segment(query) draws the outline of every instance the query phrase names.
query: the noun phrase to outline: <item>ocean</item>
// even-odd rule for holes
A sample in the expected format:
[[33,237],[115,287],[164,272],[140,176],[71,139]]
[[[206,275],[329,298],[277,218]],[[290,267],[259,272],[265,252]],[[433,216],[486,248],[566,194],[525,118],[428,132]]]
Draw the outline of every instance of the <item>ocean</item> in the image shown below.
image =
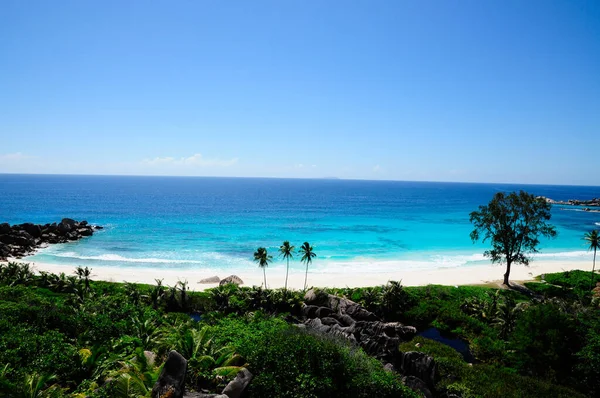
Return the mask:
[[[390,267],[422,268],[465,267],[483,262],[484,243],[471,243],[469,213],[489,201],[496,192],[522,190],[559,200],[600,198],[600,187],[532,185],[301,179],[107,176],[24,175],[0,174],[0,222],[18,223],[27,222],[42,223],[57,222],[65,216],[106,227],[91,237],[75,242],[50,246],[29,257],[26,261],[97,267],[102,266],[232,270],[253,268],[252,254],[257,247],[264,246],[274,257],[273,267],[284,266],[276,251],[282,241],[287,240],[298,247],[306,240],[313,245],[317,256],[312,267],[312,272],[341,271],[385,272]],[[559,229],[555,240],[542,240],[540,257],[560,261],[586,258],[590,256],[582,238],[584,233],[600,226],[600,213],[589,213],[573,207],[553,206],[551,222]],[[292,261],[291,268],[303,269],[299,261]]]

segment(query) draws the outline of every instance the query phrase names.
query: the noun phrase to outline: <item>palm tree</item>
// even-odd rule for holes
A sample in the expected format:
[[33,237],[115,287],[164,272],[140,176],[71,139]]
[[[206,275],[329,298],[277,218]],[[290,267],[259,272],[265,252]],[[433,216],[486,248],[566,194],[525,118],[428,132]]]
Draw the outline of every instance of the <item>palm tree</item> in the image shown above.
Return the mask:
[[280,246],[279,251],[280,252],[282,257],[287,260],[286,276],[285,283],[285,290],[287,290],[287,285],[289,269],[289,264],[290,258],[293,258],[293,251],[295,250],[295,246],[291,245],[289,241],[284,241],[282,245]]
[[590,289],[592,289],[594,285],[595,260],[596,256],[596,252],[599,247],[600,249],[600,238],[599,234],[597,230],[593,230],[592,232],[589,232],[584,235],[584,240],[589,243],[589,250],[593,250],[594,252],[593,262],[593,266],[591,278],[591,285]]
[[299,251],[302,255],[301,259],[300,260],[301,262],[306,263],[306,268],[305,279],[304,288],[306,291],[307,285],[307,280],[308,266],[312,263],[312,259],[317,255],[313,252],[313,248],[308,242],[304,242],[302,246],[300,247]]
[[264,279],[264,285],[266,289],[267,287],[266,272],[265,270],[269,263],[272,259],[272,256],[268,255],[267,249],[263,247],[259,247],[255,253],[254,254],[254,261],[258,263],[259,267],[263,269]]
[[76,269],[75,273],[81,281],[82,280],[83,280],[86,292],[89,292],[90,288],[90,282],[91,272],[92,270],[86,266],[87,267],[83,268],[79,265]]

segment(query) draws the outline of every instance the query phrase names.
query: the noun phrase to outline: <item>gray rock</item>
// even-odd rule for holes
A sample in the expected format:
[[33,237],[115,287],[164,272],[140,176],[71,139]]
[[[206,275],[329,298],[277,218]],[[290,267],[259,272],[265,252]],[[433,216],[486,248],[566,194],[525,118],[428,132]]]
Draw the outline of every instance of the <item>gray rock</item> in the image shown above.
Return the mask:
[[231,283],[238,285],[242,285],[243,283],[242,279],[239,277],[235,275],[231,275],[227,277],[220,281],[219,285],[223,285]]
[[422,394],[426,398],[432,398],[434,397],[431,391],[428,387],[427,384],[420,379],[414,376],[407,376],[404,380],[405,385],[410,388],[414,391]]
[[62,235],[64,235],[71,231],[72,227],[68,224],[63,224],[62,222],[58,224],[57,228],[57,232],[61,234]]
[[152,390],[151,395],[152,398],[183,398],[185,383],[185,378],[187,367],[187,360],[175,350],[169,352],[168,358],[159,377]]
[[330,326],[337,325],[342,326],[344,326],[340,324],[340,322],[335,319],[331,317],[323,317],[325,318],[321,318],[321,320],[322,324]]
[[333,295],[328,294],[320,290],[314,289],[310,289],[305,295],[304,300],[307,305],[315,305],[321,307],[325,307],[336,313],[341,315],[344,314],[350,315],[354,320],[375,321],[380,320],[377,316],[351,300]]
[[60,224],[67,225],[72,229],[73,228],[77,226],[78,226],[77,220],[76,222],[75,220],[68,218],[63,218],[60,223]]
[[424,382],[427,386],[431,387],[435,386],[438,377],[437,366],[433,358],[421,352],[410,351],[401,353],[399,359],[400,372],[406,376],[413,376]]
[[386,363],[384,366],[384,370],[390,372],[396,372],[396,370],[393,364],[389,363]]
[[144,351],[144,355],[146,359],[146,360],[150,366],[154,366],[156,359],[156,355],[154,352],[150,351]]
[[319,318],[323,318],[328,317],[333,314],[333,312],[330,308],[324,307],[319,307],[316,311],[315,315]]
[[316,311],[317,311],[319,307],[312,305],[303,305],[301,312],[302,312],[303,316],[307,317],[308,318],[315,318],[316,316]]
[[1,223],[0,226],[0,234],[7,234],[11,232],[11,229],[10,224],[6,223]]
[[20,225],[21,229],[29,234],[34,238],[40,238],[42,234],[41,226],[39,225],[34,224],[30,223],[25,223]]
[[200,284],[207,284],[220,283],[221,279],[217,276],[211,276],[213,277],[205,278],[203,279],[198,282]]
[[239,371],[235,378],[226,386],[222,392],[225,395],[230,398],[240,398],[245,390],[252,380],[253,376],[247,369],[243,368],[243,369]]
[[349,326],[351,326],[355,324],[356,322],[352,317],[346,314],[344,314],[339,316],[335,319],[338,319],[342,325]]
[[92,236],[93,234],[93,230],[90,228],[80,228],[77,230],[77,234],[83,237],[84,236]]

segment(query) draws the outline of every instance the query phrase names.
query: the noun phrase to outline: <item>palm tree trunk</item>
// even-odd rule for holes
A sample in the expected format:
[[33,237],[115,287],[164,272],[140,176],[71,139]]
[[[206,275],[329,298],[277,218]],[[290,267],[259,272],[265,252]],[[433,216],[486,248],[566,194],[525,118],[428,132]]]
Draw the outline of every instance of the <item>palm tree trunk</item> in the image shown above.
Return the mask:
[[591,291],[594,287],[594,282],[595,264],[596,252],[596,248],[594,248],[593,266],[593,268],[591,278],[591,285],[590,289]]
[[267,288],[266,272],[265,267],[263,267],[264,281],[264,285],[266,290]]
[[286,277],[285,282],[285,286],[284,290],[288,291],[287,290],[287,286],[289,270],[289,256],[287,259]]
[[306,264],[305,280],[304,286],[304,290],[306,290],[307,286],[307,279],[308,265],[308,261]]

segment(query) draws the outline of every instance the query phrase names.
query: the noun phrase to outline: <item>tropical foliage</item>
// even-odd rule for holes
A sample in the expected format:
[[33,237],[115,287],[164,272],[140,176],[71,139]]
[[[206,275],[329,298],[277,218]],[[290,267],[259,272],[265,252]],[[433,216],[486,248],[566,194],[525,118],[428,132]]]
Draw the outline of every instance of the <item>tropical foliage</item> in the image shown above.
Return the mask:
[[295,246],[291,245],[289,241],[284,241],[280,247],[279,250],[280,254],[283,258],[283,259],[287,261],[286,269],[286,273],[284,289],[287,290],[287,286],[289,270],[289,262],[292,257],[293,259],[293,255],[295,248]]
[[308,243],[310,242],[304,242],[301,247],[300,246],[299,252],[301,255],[300,261],[306,264],[306,269],[304,285],[304,289],[306,290],[307,286],[307,277],[309,265],[312,263],[312,259],[316,257],[316,252],[315,254],[313,247]]
[[593,266],[591,275],[592,275],[591,285],[589,286],[593,287],[594,285],[595,262],[597,250],[600,248],[600,235],[597,230],[592,230],[594,231],[589,232],[584,235],[584,239],[589,246],[589,250],[593,250],[594,255],[593,256]]
[[271,261],[272,260],[272,256],[268,255],[267,249],[263,247],[259,247],[255,253],[254,254],[254,261],[258,263],[259,267],[263,270],[264,278],[264,288],[267,289],[266,269]]
[[[189,360],[187,390],[219,391],[241,367],[247,367],[255,376],[249,391],[250,397],[273,396],[305,397],[330,396],[414,396],[393,373],[385,372],[381,363],[346,342],[306,333],[288,323],[300,315],[303,293],[286,289],[273,290],[226,285],[200,292],[190,292],[185,282],[168,287],[157,281],[156,285],[122,284],[93,281],[84,269],[72,275],[35,274],[26,264],[0,264],[0,397],[147,397],[169,351],[175,348]],[[399,281],[368,288],[327,289],[329,293],[345,296],[360,303],[386,321],[398,321],[424,330],[434,327],[447,338],[466,342],[477,363],[470,365],[452,348],[421,337],[401,345],[400,350],[421,350],[435,357],[442,376],[438,385],[439,393],[460,393],[462,397],[489,396],[597,396],[600,392],[600,306],[589,289],[591,277],[588,270],[545,275],[527,286],[538,286],[533,297],[514,291],[470,286],[460,287],[440,286],[404,287]],[[188,313],[201,314],[201,322],[192,321]]]

